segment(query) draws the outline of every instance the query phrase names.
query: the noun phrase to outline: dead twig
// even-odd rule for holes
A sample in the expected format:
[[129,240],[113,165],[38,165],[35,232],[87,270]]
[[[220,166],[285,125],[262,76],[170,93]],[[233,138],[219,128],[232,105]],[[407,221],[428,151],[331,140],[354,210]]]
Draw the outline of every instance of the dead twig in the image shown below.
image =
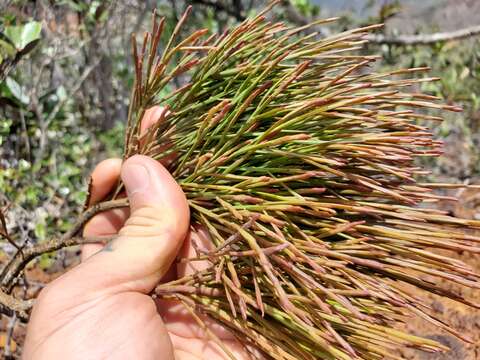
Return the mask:
[[101,212],[116,208],[124,207],[128,206],[128,199],[120,199],[116,200],[106,201],[92,206],[82,213],[70,230],[65,233],[62,237],[42,243],[17,251],[10,261],[5,267],[0,275],[0,281],[3,289],[10,291],[14,281],[19,274],[29,262],[39,255],[60,249],[66,247],[88,242],[95,242],[104,241],[106,238],[89,238],[85,240],[77,236],[85,223],[94,216]]
[[375,34],[369,34],[364,37],[367,40],[372,43],[395,45],[426,45],[444,41],[448,41],[459,40],[480,35],[480,25],[474,26],[449,32],[442,32],[430,34],[406,35],[399,35],[395,36],[391,35]]
[[[402,35],[367,34],[363,38],[371,43],[405,46],[406,45],[427,45],[439,42],[458,40],[480,35],[480,25],[476,25],[470,27],[448,32],[441,32],[430,34]],[[309,24],[312,20],[306,17],[302,14],[293,6],[289,0],[285,0],[281,3],[285,11],[284,14],[287,19],[291,22],[298,25],[304,25]],[[325,30],[316,26],[312,26],[303,30],[307,33],[313,33],[317,32],[322,36],[326,35]]]
[[11,349],[11,345],[13,333],[17,321],[17,317],[15,313],[10,320],[7,327],[6,337],[4,351],[4,355],[6,359],[10,358],[12,356]]
[[0,290],[0,313],[9,316],[14,316],[14,313],[20,320],[28,320],[28,312],[33,305],[34,300],[19,300],[10,295],[9,295],[4,292]]

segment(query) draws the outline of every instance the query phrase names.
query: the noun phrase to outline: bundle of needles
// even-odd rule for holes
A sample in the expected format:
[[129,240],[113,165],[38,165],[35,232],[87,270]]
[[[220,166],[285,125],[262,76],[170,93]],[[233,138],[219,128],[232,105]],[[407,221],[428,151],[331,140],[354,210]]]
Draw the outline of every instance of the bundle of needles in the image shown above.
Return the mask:
[[[196,31],[184,39],[177,39],[191,9],[186,10],[166,44],[160,45],[164,21],[153,14],[153,31],[146,33],[139,47],[133,38],[136,79],[131,98],[124,157],[142,153],[165,163],[188,197],[192,226],[205,228],[212,246],[207,250],[196,244],[197,257],[187,261],[208,261],[208,268],[157,287],[154,296],[179,300],[193,312],[209,316],[224,325],[248,347],[257,349],[266,358],[286,360],[313,359],[369,359],[400,358],[393,350],[406,346],[432,352],[446,350],[442,344],[397,330],[397,324],[412,316],[420,317],[461,338],[469,340],[431,315],[426,305],[408,289],[420,289],[473,306],[469,300],[438,284],[440,280],[478,289],[480,277],[466,264],[445,254],[445,250],[478,253],[480,238],[467,234],[469,229],[480,228],[480,221],[457,218],[435,208],[435,202],[444,198],[434,190],[454,185],[422,183],[418,181],[428,173],[416,164],[416,158],[440,156],[442,145],[422,123],[441,121],[424,110],[459,111],[455,106],[439,104],[436,97],[410,91],[413,87],[436,79],[414,76],[428,68],[405,69],[386,73],[373,73],[368,66],[377,58],[354,53],[365,43],[364,36],[378,25],[347,31],[322,38],[306,29],[336,20],[327,19],[295,29],[266,19],[271,7],[220,35],[206,36],[207,30]],[[165,107],[160,120],[144,134],[140,134],[140,122],[146,110],[157,104]],[[165,95],[176,79],[189,82]]]

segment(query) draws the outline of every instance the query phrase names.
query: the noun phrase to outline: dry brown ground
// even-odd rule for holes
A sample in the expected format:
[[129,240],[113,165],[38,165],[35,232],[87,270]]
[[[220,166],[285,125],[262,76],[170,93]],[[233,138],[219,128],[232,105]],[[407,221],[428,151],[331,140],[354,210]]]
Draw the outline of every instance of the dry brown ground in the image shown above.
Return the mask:
[[[442,321],[452,325],[461,334],[467,336],[472,340],[471,344],[466,343],[447,333],[440,330],[434,326],[427,324],[419,319],[414,318],[404,327],[410,332],[417,335],[427,337],[438,341],[449,347],[451,351],[441,354],[432,354],[404,349],[401,353],[406,359],[417,360],[480,360],[480,311],[448,299],[444,299],[431,295],[419,294],[432,309],[432,314]],[[480,195],[477,190],[466,190],[459,193],[459,200],[457,204],[448,203],[440,204],[440,207],[450,211],[458,217],[477,218],[480,214]],[[457,291],[469,300],[480,303],[480,290],[464,288],[444,282],[444,286]],[[480,254],[469,254],[464,252],[450,255],[467,263],[480,273]]]

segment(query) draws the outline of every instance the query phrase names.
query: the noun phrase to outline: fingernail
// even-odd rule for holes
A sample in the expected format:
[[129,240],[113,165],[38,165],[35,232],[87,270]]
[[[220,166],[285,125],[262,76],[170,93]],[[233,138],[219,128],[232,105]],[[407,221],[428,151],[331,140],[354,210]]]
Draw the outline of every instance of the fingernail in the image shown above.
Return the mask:
[[124,168],[122,176],[126,189],[128,197],[139,193],[144,193],[150,185],[150,176],[148,171],[143,165],[137,164],[129,164],[127,163]]

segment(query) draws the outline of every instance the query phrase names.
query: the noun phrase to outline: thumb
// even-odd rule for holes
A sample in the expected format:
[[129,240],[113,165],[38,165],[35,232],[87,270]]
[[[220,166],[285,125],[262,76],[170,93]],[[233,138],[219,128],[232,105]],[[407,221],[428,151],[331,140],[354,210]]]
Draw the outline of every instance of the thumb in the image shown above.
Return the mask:
[[144,279],[152,289],[167,271],[174,260],[187,234],[189,223],[189,210],[185,195],[167,170],[158,162],[146,156],[137,155],[125,161],[121,171],[121,177],[126,189],[130,204],[130,216],[123,227],[119,232],[119,237],[111,243],[109,249],[111,254],[102,255],[106,257],[113,255],[118,256],[117,260],[125,263],[123,273],[128,266],[128,276],[139,280]]
[[116,238],[102,250],[59,278],[49,285],[50,288],[60,288],[71,297],[86,295],[93,296],[99,293],[133,291],[149,293],[167,271],[174,260],[188,231],[189,223],[189,210],[185,195],[168,171],[160,163],[146,156],[137,155],[126,160],[122,166],[121,175],[130,202],[131,214]]

